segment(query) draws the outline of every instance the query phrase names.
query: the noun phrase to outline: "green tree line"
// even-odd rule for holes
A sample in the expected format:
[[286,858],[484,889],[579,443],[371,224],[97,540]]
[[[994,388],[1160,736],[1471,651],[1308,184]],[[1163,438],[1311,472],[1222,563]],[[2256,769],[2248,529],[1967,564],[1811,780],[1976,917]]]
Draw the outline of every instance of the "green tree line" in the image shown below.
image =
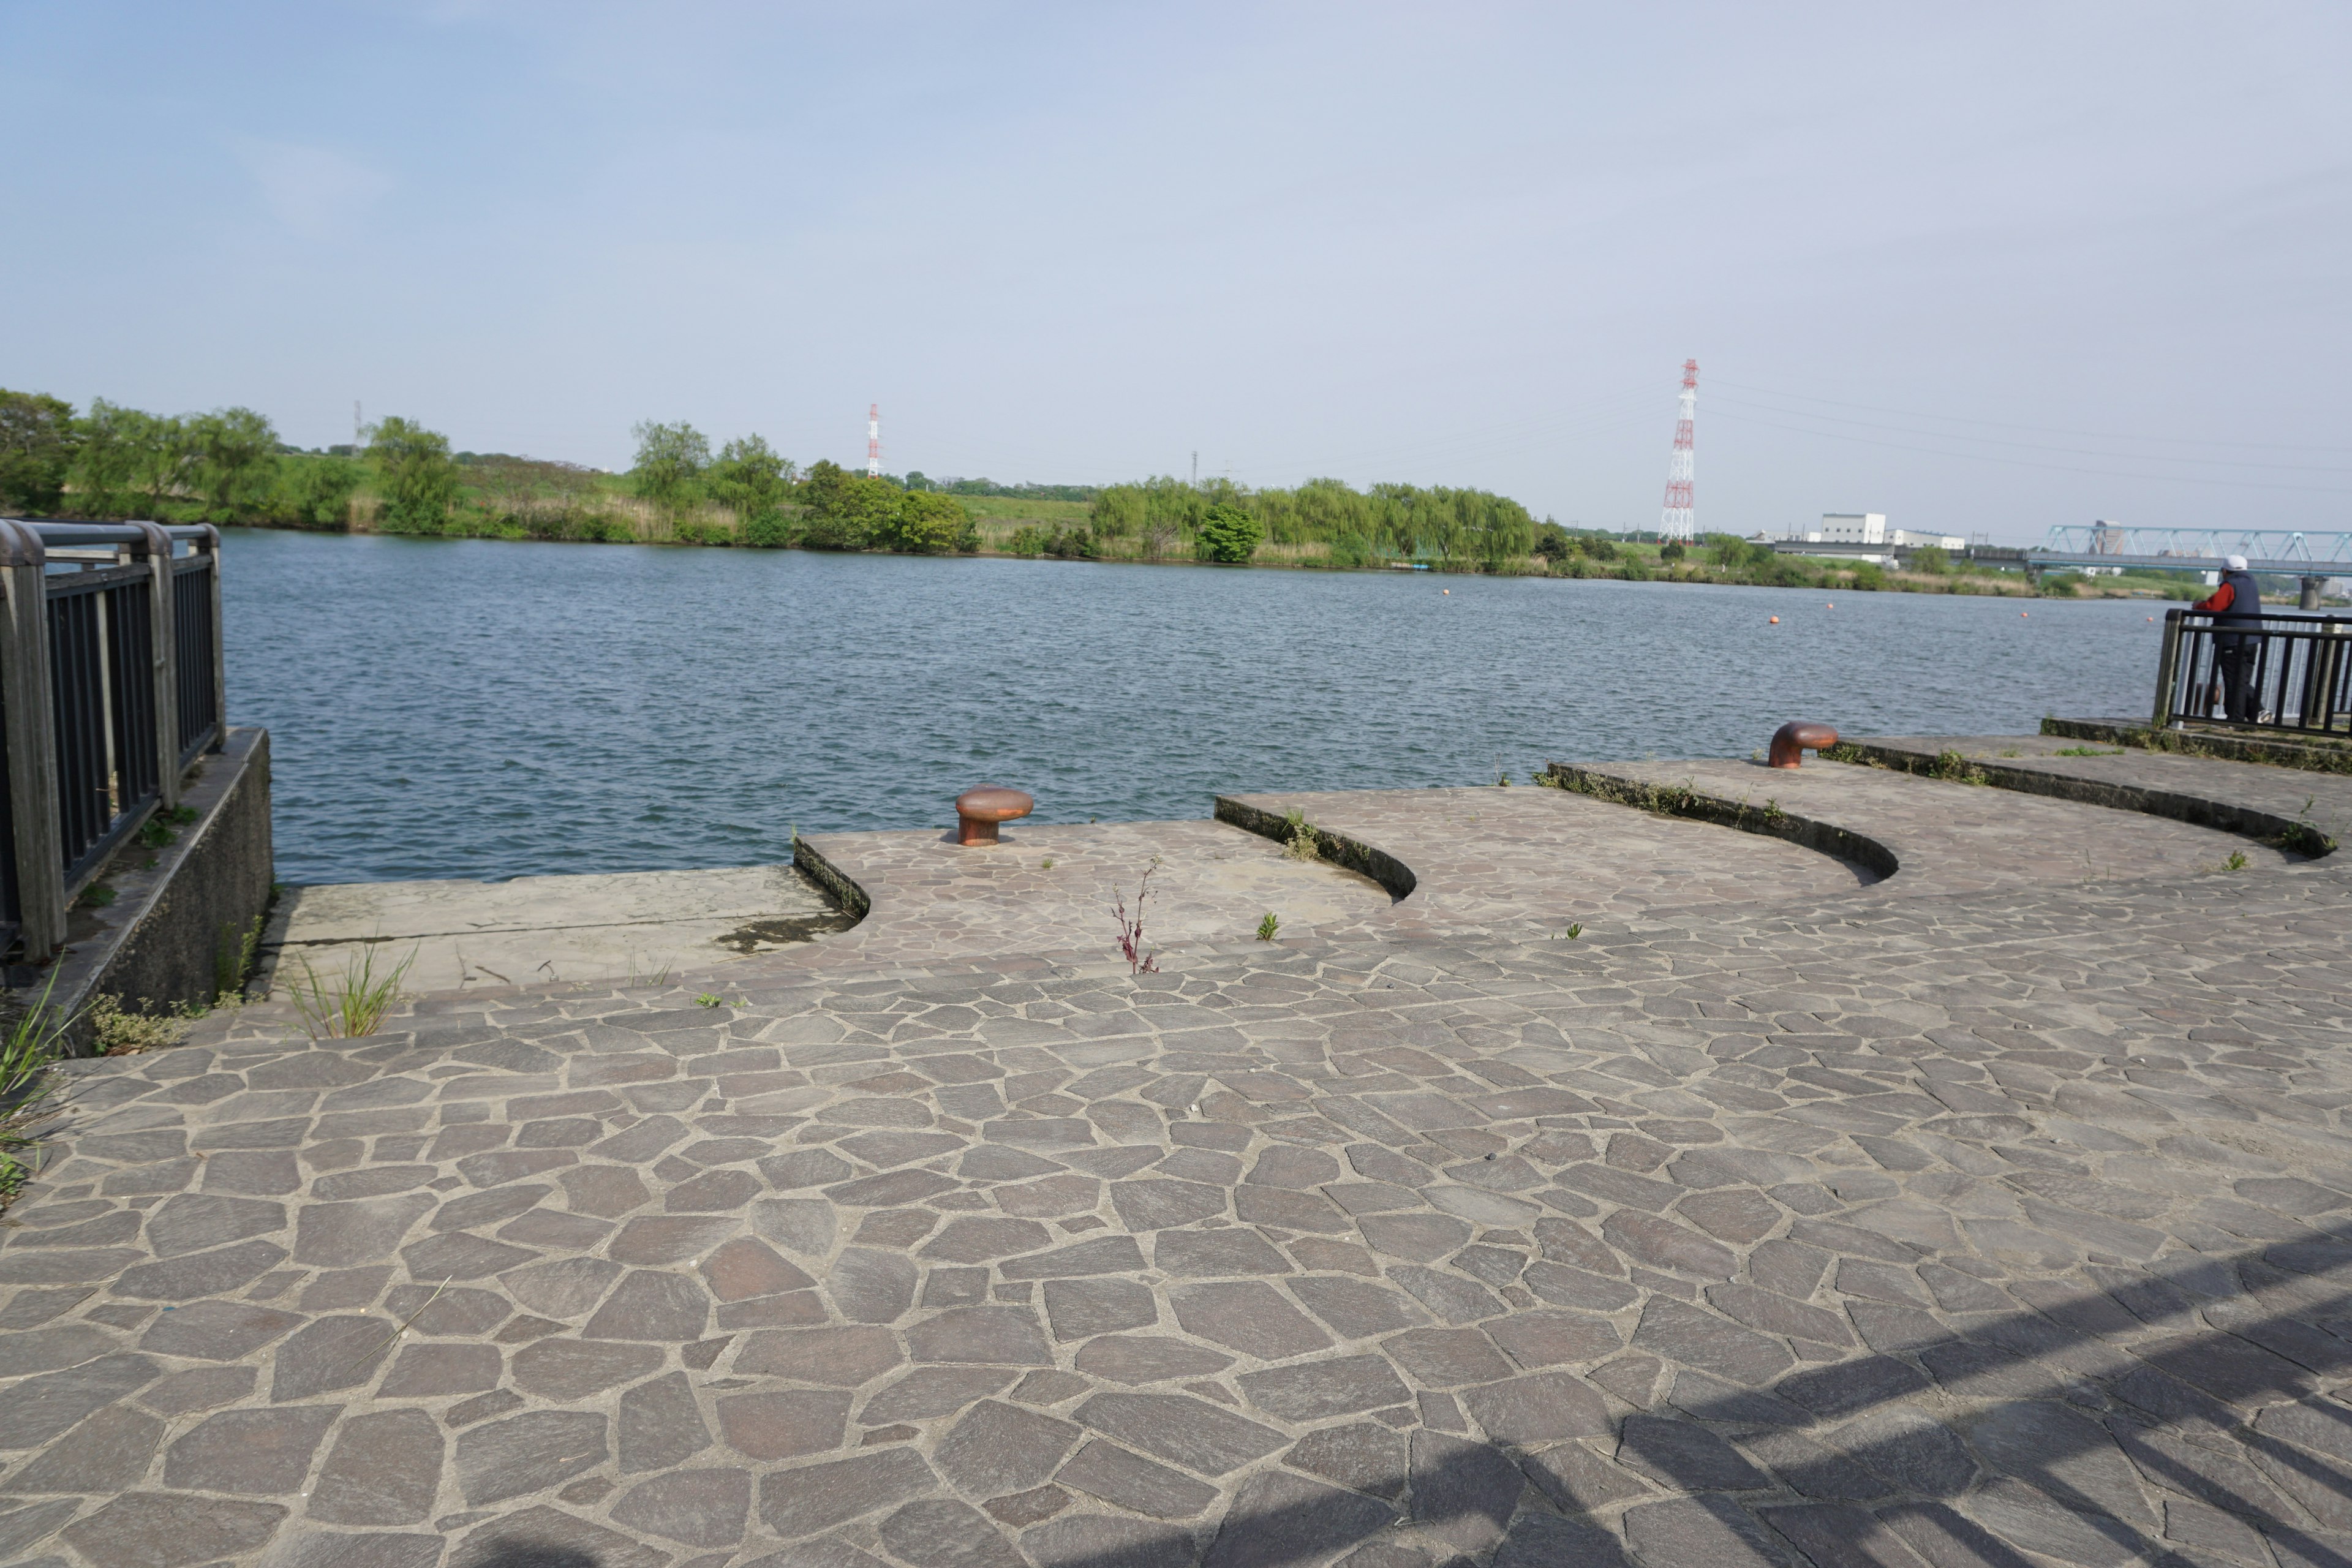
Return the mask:
[[[1293,489],[1252,489],[1221,479],[1195,485],[1167,476],[1134,484],[1105,487],[1094,498],[1091,527],[1101,539],[1139,539],[1149,555],[1174,554],[1184,545],[1203,560],[1248,560],[1260,541],[1277,545],[1324,545],[1331,566],[1362,566],[1390,559],[1495,567],[1528,557],[1535,550],[1539,526],[1522,504],[1485,490],[1383,483],[1360,491],[1336,479],[1312,479]],[[1244,543],[1235,516],[1254,525],[1256,536]]]

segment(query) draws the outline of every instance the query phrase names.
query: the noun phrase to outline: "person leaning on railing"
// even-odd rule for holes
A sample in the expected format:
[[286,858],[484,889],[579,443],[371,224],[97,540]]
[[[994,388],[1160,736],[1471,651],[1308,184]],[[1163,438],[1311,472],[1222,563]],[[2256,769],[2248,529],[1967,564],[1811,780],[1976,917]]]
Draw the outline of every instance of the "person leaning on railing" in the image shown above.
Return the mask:
[[2214,594],[2190,606],[2192,611],[2211,616],[2217,631],[2213,639],[2221,677],[2225,714],[2230,722],[2249,723],[2256,721],[2259,710],[2254,685],[2262,640],[2258,633],[2231,629],[2258,627],[2261,612],[2260,593],[2244,555],[2228,555],[2221,582]]

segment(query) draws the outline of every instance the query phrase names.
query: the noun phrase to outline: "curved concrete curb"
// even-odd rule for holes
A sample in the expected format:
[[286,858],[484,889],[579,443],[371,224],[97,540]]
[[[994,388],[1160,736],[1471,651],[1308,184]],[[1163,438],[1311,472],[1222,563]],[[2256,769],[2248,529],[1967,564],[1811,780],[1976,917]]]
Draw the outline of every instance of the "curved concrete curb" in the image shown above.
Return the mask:
[[[1320,858],[1370,878],[1400,902],[1412,895],[1419,882],[1414,871],[1392,855],[1344,835],[1332,832],[1310,822],[1307,826],[1315,828]],[[1288,818],[1220,795],[1214,798],[1214,818],[1278,843],[1288,842]]]
[[2315,736],[2306,742],[2233,734],[2216,731],[2154,728],[2127,721],[2075,720],[2050,717],[2041,722],[2042,734],[2165,753],[2208,757],[2329,773],[2352,773],[2352,745],[2328,742]]
[[1965,758],[1965,772],[1956,775],[1938,755],[1868,742],[1845,742],[1823,753],[1829,760],[1982,784],[2108,808],[2160,816],[2250,837],[2315,858],[2333,853],[2336,840],[2313,826],[2255,808],[2199,795],[2011,765],[1982,758]]
[[1896,855],[1882,842],[1842,826],[1788,811],[1771,804],[1760,811],[1750,804],[1712,795],[1688,784],[1654,784],[1579,765],[1554,762],[1537,776],[1538,784],[1669,816],[1689,817],[1784,840],[1818,852],[1860,864],[1882,879],[1893,877],[1901,866]]

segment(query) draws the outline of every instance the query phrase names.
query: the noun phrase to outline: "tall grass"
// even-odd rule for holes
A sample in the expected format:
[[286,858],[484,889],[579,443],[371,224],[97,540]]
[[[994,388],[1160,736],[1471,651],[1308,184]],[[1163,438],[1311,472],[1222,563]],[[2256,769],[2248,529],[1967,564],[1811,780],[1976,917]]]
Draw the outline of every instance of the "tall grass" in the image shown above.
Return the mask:
[[383,1019],[401,996],[403,980],[416,957],[416,948],[388,971],[379,972],[377,962],[379,944],[369,942],[349,959],[341,973],[321,977],[305,958],[299,960],[303,978],[287,982],[287,991],[305,1030],[312,1039],[363,1037],[374,1034]]
[[64,1040],[75,1016],[49,1003],[58,976],[54,969],[38,999],[18,1015],[0,1036],[0,1206],[17,1192],[32,1173],[18,1152],[31,1144],[30,1128],[49,1091],[48,1068],[62,1053]]

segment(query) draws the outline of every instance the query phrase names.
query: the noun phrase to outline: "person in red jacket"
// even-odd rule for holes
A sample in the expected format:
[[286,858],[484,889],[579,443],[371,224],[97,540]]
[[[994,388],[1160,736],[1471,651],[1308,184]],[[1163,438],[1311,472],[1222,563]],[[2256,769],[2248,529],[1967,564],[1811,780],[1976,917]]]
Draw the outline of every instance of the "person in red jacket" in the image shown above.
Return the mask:
[[2190,606],[2191,611],[2212,616],[2215,630],[2214,642],[2227,720],[2236,723],[2254,723],[2259,718],[2259,695],[2255,689],[2263,639],[2257,631],[2261,614],[2260,593],[2243,555],[2227,556],[2221,583],[2212,595]]

